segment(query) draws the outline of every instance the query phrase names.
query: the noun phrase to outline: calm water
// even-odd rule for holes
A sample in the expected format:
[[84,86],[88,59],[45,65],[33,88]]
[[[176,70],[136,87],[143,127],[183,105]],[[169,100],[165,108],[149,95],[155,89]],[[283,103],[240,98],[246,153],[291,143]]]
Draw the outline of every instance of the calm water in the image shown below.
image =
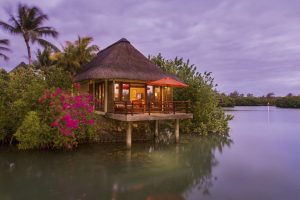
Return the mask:
[[246,200],[261,199],[300,199],[300,110],[270,108],[269,113],[267,107],[237,107],[227,112],[235,116],[234,120],[230,123],[231,129],[231,139],[217,137],[201,138],[187,136],[181,137],[181,145],[163,144],[155,145],[151,143],[134,143],[132,151],[126,151],[123,144],[113,145],[105,144],[91,145],[83,147],[74,152],[18,152],[14,149],[0,148],[0,200],[21,199],[156,199],[240,199]]

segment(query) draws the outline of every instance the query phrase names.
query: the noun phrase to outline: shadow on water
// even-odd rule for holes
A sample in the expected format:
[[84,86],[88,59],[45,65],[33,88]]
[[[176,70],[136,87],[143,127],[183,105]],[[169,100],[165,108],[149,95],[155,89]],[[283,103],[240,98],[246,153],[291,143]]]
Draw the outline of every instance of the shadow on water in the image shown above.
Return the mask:
[[19,152],[15,149],[4,148],[0,149],[0,199],[112,199],[183,199],[188,194],[190,190],[196,187],[205,195],[209,195],[211,186],[216,179],[213,175],[212,170],[218,163],[215,156],[216,151],[222,152],[223,148],[232,144],[230,139],[223,137],[205,137],[183,136],[180,145],[168,144],[164,144],[142,143],[134,144],[132,150],[126,150],[123,144],[107,144],[87,145],[73,152],[50,152],[52,151]]

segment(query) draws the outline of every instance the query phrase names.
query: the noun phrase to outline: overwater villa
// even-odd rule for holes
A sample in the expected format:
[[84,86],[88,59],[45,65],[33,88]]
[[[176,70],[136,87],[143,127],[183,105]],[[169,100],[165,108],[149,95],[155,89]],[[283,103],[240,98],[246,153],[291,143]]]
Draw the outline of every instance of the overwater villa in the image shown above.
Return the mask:
[[128,122],[127,135],[127,146],[131,148],[131,142],[132,122],[139,121],[155,120],[155,135],[158,135],[158,126],[159,120],[175,120],[175,134],[176,142],[179,142],[179,119],[190,119],[194,117],[190,112],[190,101],[173,101],[173,87],[186,87],[188,86],[175,76],[164,72],[157,66],[148,59],[132,45],[128,40],[123,38],[115,43],[100,51],[92,61],[82,67],[82,70],[74,77],[74,81],[80,84],[81,92],[87,92],[94,96],[96,101],[95,106],[96,113],[114,119]]

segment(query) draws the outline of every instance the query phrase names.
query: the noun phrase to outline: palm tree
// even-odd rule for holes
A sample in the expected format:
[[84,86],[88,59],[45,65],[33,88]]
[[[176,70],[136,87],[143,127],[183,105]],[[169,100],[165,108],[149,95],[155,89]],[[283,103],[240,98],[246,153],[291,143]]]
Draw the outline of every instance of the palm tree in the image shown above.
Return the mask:
[[42,38],[45,36],[50,36],[54,38],[58,37],[58,32],[54,28],[47,26],[43,26],[44,21],[48,19],[48,16],[43,13],[40,9],[34,6],[33,7],[29,7],[23,4],[19,4],[18,7],[17,16],[12,15],[14,14],[9,14],[9,19],[8,23],[0,21],[0,26],[5,30],[14,35],[21,35],[24,39],[26,45],[28,56],[28,61],[30,66],[32,61],[31,54],[30,43],[32,44],[37,42],[40,45],[45,47],[48,46],[54,49],[58,49],[54,45]]
[[5,39],[1,39],[3,40],[0,40],[0,58],[1,56],[4,60],[8,60],[9,59],[8,56],[7,56],[3,53],[1,52],[4,51],[9,51],[11,50],[7,47],[9,44],[9,40]]
[[82,37],[78,36],[78,38],[75,42],[76,53],[78,57],[79,64],[82,65],[90,61],[96,54],[99,50],[99,47],[96,45],[90,45],[90,44],[93,40],[93,38],[91,37]]
[[73,43],[69,41],[66,42],[66,46],[64,47],[63,48],[63,53],[58,53],[57,56],[58,65],[60,66],[74,75],[80,68],[83,65],[91,60],[96,54],[99,50],[99,47],[96,45],[91,45],[89,44],[93,41],[93,37],[82,37],[78,36],[78,39]]
[[43,69],[45,70],[50,67],[54,65],[55,65],[56,62],[51,57],[54,52],[48,47],[47,47],[42,50],[42,52],[39,48],[36,53],[36,58],[37,60],[33,62],[33,65],[38,69]]

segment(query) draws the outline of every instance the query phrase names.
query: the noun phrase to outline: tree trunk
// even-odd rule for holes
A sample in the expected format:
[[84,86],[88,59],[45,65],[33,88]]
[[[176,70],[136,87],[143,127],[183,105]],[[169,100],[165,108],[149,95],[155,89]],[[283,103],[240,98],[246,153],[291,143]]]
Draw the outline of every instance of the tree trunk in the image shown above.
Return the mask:
[[27,47],[28,59],[28,63],[30,67],[31,65],[31,52],[30,48],[29,41],[25,39],[26,47]]

